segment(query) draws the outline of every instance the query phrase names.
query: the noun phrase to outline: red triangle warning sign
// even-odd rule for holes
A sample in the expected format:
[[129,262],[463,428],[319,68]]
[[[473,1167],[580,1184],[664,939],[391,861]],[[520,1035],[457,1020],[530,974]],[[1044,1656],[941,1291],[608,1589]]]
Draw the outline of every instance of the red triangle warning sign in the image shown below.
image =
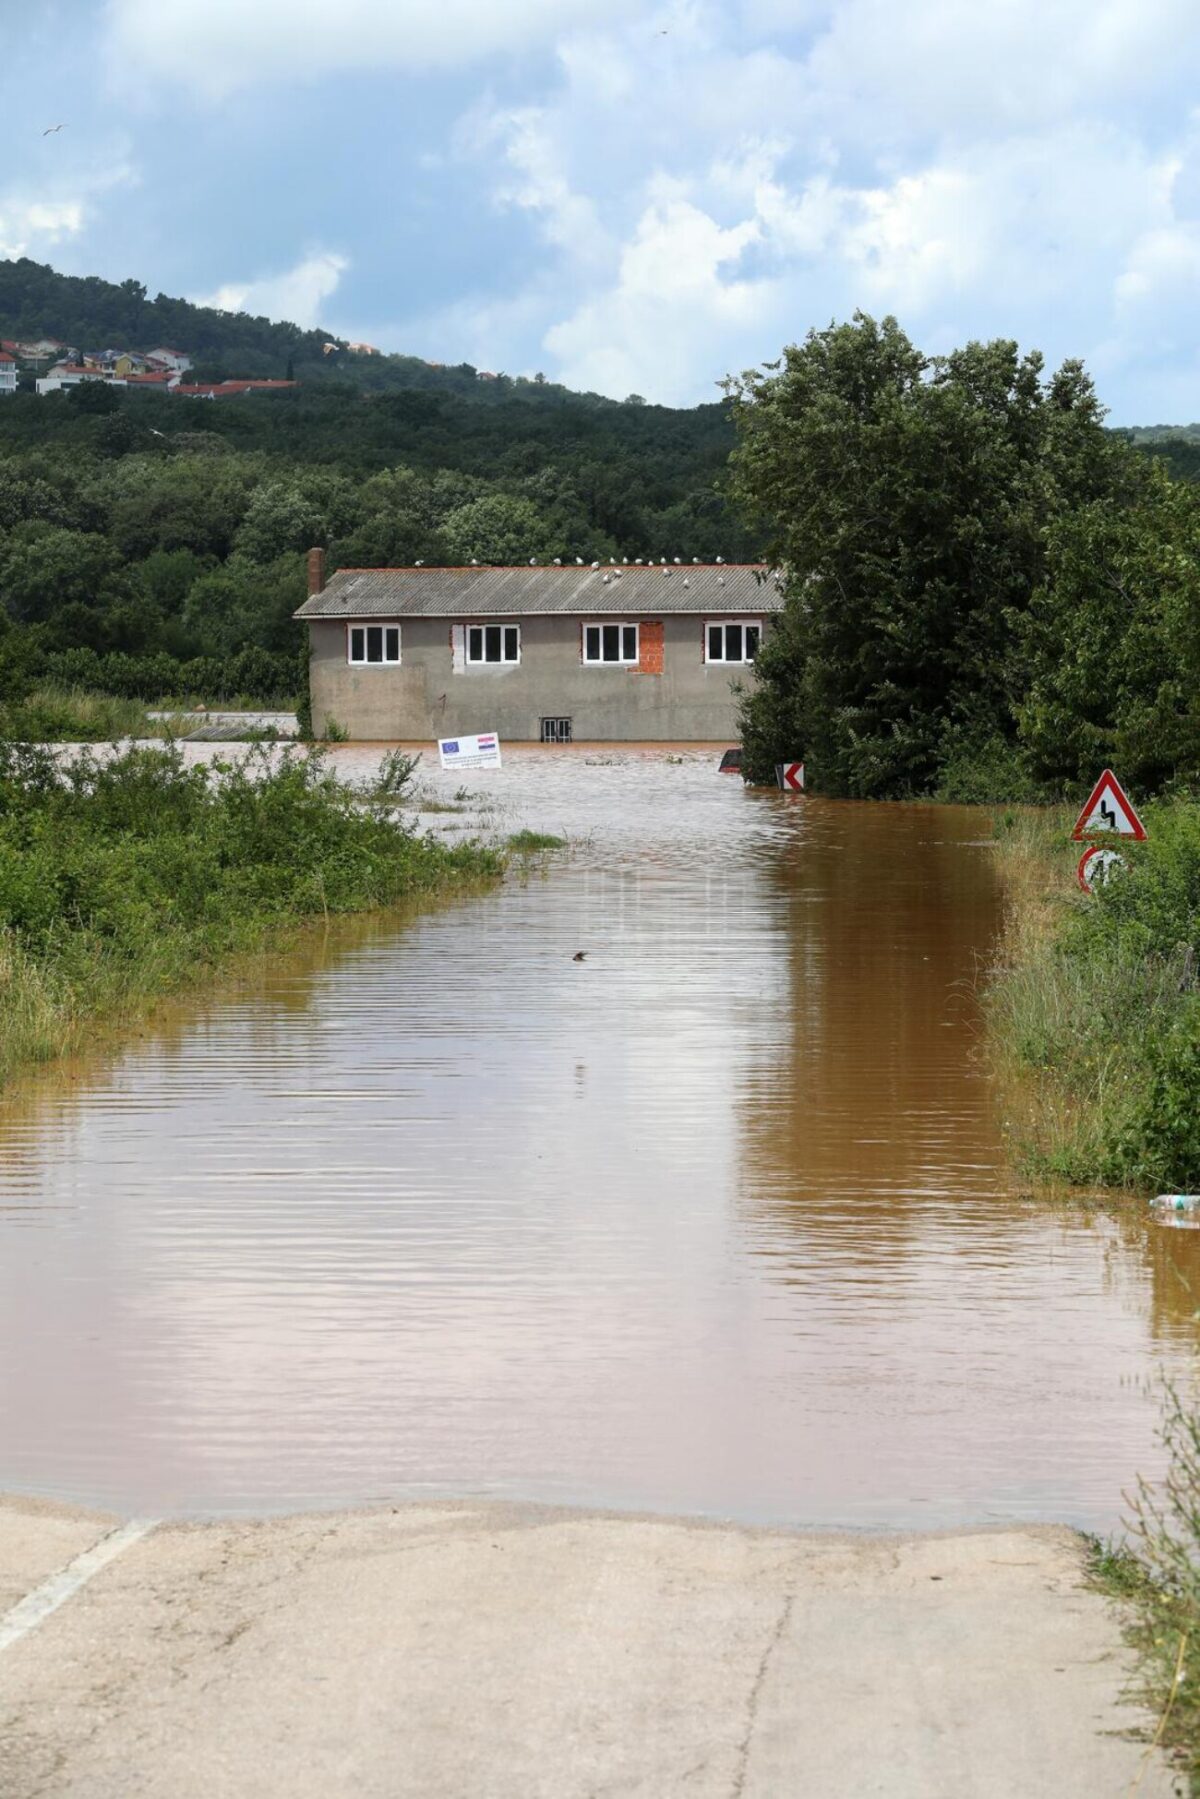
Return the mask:
[[1083,808],[1075,825],[1073,836],[1077,842],[1099,833],[1112,833],[1141,841],[1146,839],[1145,828],[1113,772],[1105,769]]

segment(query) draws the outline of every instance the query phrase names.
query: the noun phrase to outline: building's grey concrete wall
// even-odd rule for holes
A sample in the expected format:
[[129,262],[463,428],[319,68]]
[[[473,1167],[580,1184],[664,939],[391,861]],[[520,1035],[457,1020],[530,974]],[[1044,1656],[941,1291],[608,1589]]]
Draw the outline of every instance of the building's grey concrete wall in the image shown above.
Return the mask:
[[732,682],[750,683],[752,669],[705,665],[703,647],[704,618],[692,614],[665,618],[661,674],[618,666],[584,666],[581,660],[581,624],[579,616],[520,618],[521,634],[521,663],[452,670],[451,621],[444,619],[404,619],[401,667],[351,667],[347,661],[346,624],[339,620],[312,620],[310,676],[314,725],[320,735],[332,718],[358,741],[420,740],[492,730],[507,740],[538,740],[543,716],[571,717],[575,740],[735,741],[737,704]]

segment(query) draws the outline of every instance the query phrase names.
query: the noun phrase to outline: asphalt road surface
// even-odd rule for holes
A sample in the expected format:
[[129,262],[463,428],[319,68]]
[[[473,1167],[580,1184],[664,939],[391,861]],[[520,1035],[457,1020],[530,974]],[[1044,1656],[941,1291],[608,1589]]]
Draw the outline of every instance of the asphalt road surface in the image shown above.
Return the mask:
[[146,1529],[21,1499],[0,1502],[0,1787],[4,1799],[517,1799],[670,1799],[1076,1799],[1163,1799],[1175,1789],[1163,1759],[1126,1733],[1146,1720],[1121,1699],[1129,1666],[1112,1606],[1082,1585],[1080,1541],[1067,1529],[1046,1528],[893,1538],[820,1536],[480,1503],[413,1505],[362,1513]]

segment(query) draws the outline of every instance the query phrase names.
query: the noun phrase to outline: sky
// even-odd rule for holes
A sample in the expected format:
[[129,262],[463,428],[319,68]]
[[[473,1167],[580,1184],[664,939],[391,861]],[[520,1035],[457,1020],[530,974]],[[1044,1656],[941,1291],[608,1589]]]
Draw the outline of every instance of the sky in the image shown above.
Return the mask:
[[784,345],[855,310],[894,314],[924,351],[942,352],[970,338],[1009,336],[1055,362],[1082,355],[1116,424],[1200,420],[1200,18],[1194,0],[535,0],[0,0],[0,251],[189,298],[293,319],[389,350],[683,406],[717,398],[722,377],[773,359]]

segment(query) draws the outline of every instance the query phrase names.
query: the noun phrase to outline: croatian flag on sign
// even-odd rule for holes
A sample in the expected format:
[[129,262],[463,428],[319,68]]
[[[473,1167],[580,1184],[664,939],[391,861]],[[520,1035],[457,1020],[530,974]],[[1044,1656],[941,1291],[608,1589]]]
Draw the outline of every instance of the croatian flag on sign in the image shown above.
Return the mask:
[[438,747],[441,768],[469,769],[498,768],[502,765],[498,735],[494,731],[476,736],[438,740]]

